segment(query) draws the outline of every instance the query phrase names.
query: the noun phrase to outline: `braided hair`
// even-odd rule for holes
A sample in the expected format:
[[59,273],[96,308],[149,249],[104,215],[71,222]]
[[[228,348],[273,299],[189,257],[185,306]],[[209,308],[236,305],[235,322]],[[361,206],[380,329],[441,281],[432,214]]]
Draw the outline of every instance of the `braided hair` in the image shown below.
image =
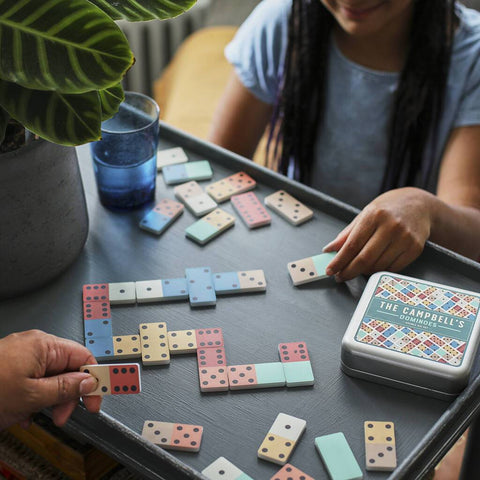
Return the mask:
[[[413,184],[420,171],[423,175],[422,181],[425,186],[433,164],[433,158],[424,158],[427,142],[431,136],[435,135],[443,107],[452,43],[455,17],[453,0],[422,0],[414,3],[414,8],[408,52],[400,77],[390,121],[387,162],[381,189],[384,191]],[[272,117],[267,153],[270,165],[272,157],[278,171],[285,175],[293,165],[294,178],[308,185],[314,159],[314,146],[318,128],[322,121],[325,102],[325,89],[327,74],[327,61],[332,29],[335,19],[319,0],[292,0],[292,11],[289,19],[288,40],[281,89]]]

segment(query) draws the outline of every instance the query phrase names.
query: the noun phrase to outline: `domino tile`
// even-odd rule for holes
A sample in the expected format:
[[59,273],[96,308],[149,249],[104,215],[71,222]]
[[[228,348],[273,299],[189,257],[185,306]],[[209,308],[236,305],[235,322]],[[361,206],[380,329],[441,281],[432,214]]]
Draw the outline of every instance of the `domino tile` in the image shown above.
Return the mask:
[[219,458],[205,468],[201,473],[210,480],[254,480],[246,474],[227,459],[223,457],[219,457]]
[[179,164],[188,162],[188,158],[184,150],[180,147],[176,147],[174,148],[166,149],[157,151],[157,171],[161,171],[165,166]]
[[85,365],[80,368],[81,372],[89,373],[98,379],[98,388],[87,396],[99,395],[137,394],[141,392],[141,382],[139,365],[134,363],[127,364],[115,364],[93,365]]
[[104,319],[102,320],[98,319],[93,320],[84,320],[84,329],[85,339],[101,337],[112,337],[112,326],[111,319]]
[[192,307],[203,306],[210,306],[216,304],[216,298],[211,269],[208,267],[200,267],[198,268],[189,268],[185,269],[185,275],[186,277],[190,304]]
[[273,434],[269,432],[266,436],[259,448],[257,453],[259,458],[281,465],[284,465],[290,457],[296,445],[296,442],[286,438]]
[[136,304],[136,295],[135,282],[125,282],[123,283],[109,283],[109,300],[111,305],[120,304]]
[[300,225],[313,217],[313,211],[311,210],[302,203],[284,191],[280,190],[266,197],[264,201],[266,205],[294,226]]
[[90,351],[97,360],[110,360],[114,359],[114,352],[113,339],[111,335],[107,337],[90,337],[85,340],[85,345]]
[[310,360],[306,343],[304,342],[290,342],[286,343],[279,343],[278,347],[280,358],[282,363],[291,362],[308,361]]
[[197,348],[197,360],[199,368],[208,367],[225,367],[226,369],[227,364],[226,360],[225,347],[215,347],[213,348]]
[[142,281],[136,282],[136,289],[137,303],[157,302],[179,300],[184,300],[188,298],[188,293],[186,279],[182,277],[183,278],[158,280]]
[[142,355],[140,338],[139,335],[126,335],[124,336],[114,336],[113,339],[114,351],[114,355],[116,359],[130,359],[141,358]]
[[283,371],[282,363],[277,362],[275,363],[252,364],[228,366],[228,377],[230,390],[250,389],[259,388],[267,388],[280,387],[285,385],[285,377]]
[[336,255],[336,252],[329,252],[294,261],[287,264],[287,268],[294,286],[297,286],[330,277],[325,272],[326,268]]
[[166,322],[158,322],[156,323],[143,323],[139,325],[142,354],[142,361],[144,365],[160,365],[170,363],[170,355],[168,343]]
[[182,330],[178,331],[168,331],[168,340],[170,355],[179,354],[184,354],[189,353],[196,352],[197,348],[197,342],[195,332],[195,330]]
[[221,328],[211,328],[207,329],[196,329],[195,332],[196,340],[198,348],[202,348],[223,347],[224,345],[223,333]]
[[283,413],[279,413],[276,418],[269,431],[269,433],[274,434],[293,441],[296,442],[299,440],[306,428],[306,421],[302,419]]
[[244,172],[239,172],[211,184],[206,187],[207,192],[216,202],[220,203],[229,199],[233,195],[242,193],[255,188],[256,184],[254,179]]
[[83,314],[84,320],[111,319],[111,314],[110,303],[107,299],[106,301],[86,302],[83,305]]
[[182,213],[183,213],[184,207],[181,203],[168,199],[163,199],[158,202],[154,208],[148,212],[146,216],[139,222],[139,227],[153,234],[160,235],[169,228]]
[[205,244],[235,224],[235,218],[231,215],[221,209],[217,208],[190,226],[186,230],[186,236],[191,239],[202,245]]
[[227,369],[224,365],[223,367],[199,367],[199,374],[200,390],[203,392],[207,392],[228,391],[229,388],[228,383],[228,378]]
[[84,284],[82,290],[83,303],[90,302],[107,301],[109,297],[108,284]]
[[248,192],[243,194],[232,196],[231,201],[233,206],[247,227],[251,229],[258,228],[272,224],[271,223],[271,217],[268,212],[253,192]]
[[253,270],[252,271],[224,272],[213,274],[213,279],[215,290],[217,294],[249,293],[265,291],[267,284],[263,270]]
[[362,472],[344,435],[341,431],[337,433],[331,434],[315,438],[315,446],[326,468],[331,480],[361,480],[363,476]]
[[163,422],[156,422],[147,420],[144,424],[142,436],[153,443],[158,445],[165,449],[192,452],[198,452],[200,448],[203,431],[203,426],[186,424]]
[[395,431],[393,422],[365,421],[364,424],[366,457],[366,469],[370,471],[392,471],[397,467],[395,436]]
[[185,202],[189,198],[195,197],[204,193],[204,191],[200,185],[195,181],[191,181],[179,185],[174,188],[174,194],[180,201]]
[[162,170],[164,180],[167,185],[171,185],[178,184],[194,180],[198,181],[212,179],[213,173],[209,162],[205,160],[201,161],[188,162],[183,164],[165,166]]
[[290,464],[286,463],[274,476],[272,476],[270,480],[314,480],[314,478],[308,475],[299,469]]
[[204,216],[214,210],[219,206],[207,193],[203,192],[203,193],[185,200],[185,205],[191,213],[198,217]]
[[314,376],[310,360],[301,362],[287,362],[281,364],[284,372],[287,387],[291,387],[310,386],[314,384]]

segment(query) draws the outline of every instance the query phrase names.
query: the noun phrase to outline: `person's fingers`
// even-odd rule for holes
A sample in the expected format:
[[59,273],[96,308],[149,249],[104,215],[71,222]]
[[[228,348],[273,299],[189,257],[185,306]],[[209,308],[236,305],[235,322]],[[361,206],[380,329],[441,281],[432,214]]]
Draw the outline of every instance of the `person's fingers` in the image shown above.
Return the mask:
[[373,265],[364,273],[371,274],[380,271],[388,270],[395,260],[407,250],[406,245],[401,242],[397,240],[391,243],[383,252]]
[[77,371],[81,366],[91,364],[97,364],[97,361],[90,351],[84,346],[74,341],[49,335],[48,342],[51,343],[48,347],[46,359],[45,371],[46,375],[55,375],[67,371]]
[[73,400],[68,402],[54,406],[52,410],[52,417],[54,424],[60,427],[64,426],[67,421],[78,404],[78,400]]
[[335,275],[343,271],[362,250],[376,230],[375,223],[368,216],[366,218],[357,222],[351,231],[347,239],[343,245],[339,250],[335,258],[331,261],[326,270],[327,275]]
[[354,226],[354,222],[352,222],[339,233],[336,238],[323,247],[322,252],[326,253],[330,252],[337,251],[341,248],[347,239],[350,233]]
[[32,392],[31,405],[34,410],[39,410],[46,407],[66,403],[73,400],[77,400],[82,396],[92,392],[97,386],[97,379],[90,375],[82,372],[70,372],[54,376],[35,379],[30,379],[30,391]]
[[412,247],[406,251],[396,258],[392,264],[388,268],[389,271],[394,272],[398,272],[402,270],[417,258],[420,254],[422,250],[419,251],[418,247]]
[[367,242],[361,250],[344,269],[340,270],[336,275],[336,281],[345,281],[350,280],[361,274],[369,272],[373,266],[388,249],[390,245],[389,242],[389,238],[382,234],[381,230],[377,230]]
[[88,397],[83,397],[83,402],[88,411],[92,413],[98,413],[100,410],[103,397],[101,396],[86,396]]

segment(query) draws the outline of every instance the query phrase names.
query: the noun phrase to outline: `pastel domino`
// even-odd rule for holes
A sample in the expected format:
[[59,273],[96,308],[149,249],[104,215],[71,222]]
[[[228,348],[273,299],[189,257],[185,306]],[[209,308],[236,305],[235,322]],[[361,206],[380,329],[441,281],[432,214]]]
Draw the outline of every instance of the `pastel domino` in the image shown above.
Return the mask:
[[288,460],[306,427],[306,421],[283,413],[279,413],[261,445],[258,450],[258,457],[263,459],[283,466]]
[[206,187],[207,192],[216,202],[221,203],[231,198],[231,196],[245,192],[255,188],[256,184],[254,179],[244,172],[239,172],[211,184]]
[[283,366],[287,387],[310,386],[314,384],[314,377],[310,360],[306,344],[305,342],[292,342],[288,343],[281,343],[278,347],[280,359]]
[[124,282],[122,283],[109,283],[108,287],[109,300],[111,305],[118,304],[136,304],[136,299],[135,282]]
[[115,359],[121,359],[123,360],[128,359],[141,358],[141,344],[139,334],[135,335],[117,336],[113,337],[114,353]]
[[187,283],[185,278],[178,278],[176,279],[153,280],[145,281],[139,281],[135,282],[137,303],[158,302],[176,300],[184,300],[188,298],[188,292]]
[[170,361],[170,354],[168,345],[167,330],[166,322],[156,322],[154,323],[143,323],[139,325],[142,354],[142,361],[144,365],[157,365],[168,364]]
[[314,480],[314,478],[308,475],[299,469],[290,464],[286,464],[273,476],[272,476],[270,480]]
[[160,235],[172,225],[179,216],[183,213],[184,207],[181,203],[168,199],[163,199],[157,203],[153,209],[149,211],[145,217],[139,222],[139,227],[153,234]]
[[232,204],[235,209],[249,229],[253,229],[268,225],[271,223],[271,217],[265,208],[253,192],[249,192],[238,195],[232,196],[231,199]]
[[204,469],[201,473],[210,480],[254,480],[246,474],[232,463],[223,457],[220,457]]
[[311,210],[302,203],[284,191],[280,190],[266,197],[264,201],[266,205],[290,223],[297,226],[307,221],[313,217],[313,211]]
[[147,420],[144,424],[142,432],[142,437],[157,445],[165,449],[192,452],[198,452],[201,445],[203,430],[203,426],[195,425]]
[[226,230],[234,225],[235,221],[234,217],[221,209],[217,208],[190,226],[186,230],[186,236],[189,238],[202,245],[205,244]]
[[336,255],[337,252],[328,252],[299,260],[293,261],[287,264],[288,271],[292,280],[294,286],[295,286],[316,281],[321,279],[328,278],[328,276],[325,271],[328,265]]
[[133,394],[137,394],[141,392],[141,384],[139,364],[133,363],[129,364],[113,364],[91,365],[85,365],[79,368],[81,372],[88,373],[97,378],[98,382],[97,388],[87,396],[100,395]]
[[178,184],[194,180],[206,180],[212,178],[213,174],[210,164],[206,159],[202,161],[198,161],[183,163],[185,164],[170,165],[163,167],[162,172],[165,183],[168,185]]
[[192,181],[175,187],[174,190],[175,196],[184,203],[191,213],[198,217],[206,214],[217,208],[217,204],[207,193],[206,194],[196,181]]
[[165,166],[183,163],[187,163],[188,158],[184,150],[180,147],[174,147],[176,148],[165,149],[157,151],[157,171],[161,171]]
[[215,273],[213,275],[213,280],[216,294],[220,295],[224,294],[245,293],[265,291],[267,286],[265,276],[263,270],[252,270],[250,271],[227,272]]
[[279,362],[273,362],[269,363],[253,364],[227,366],[229,385],[230,390],[250,389],[259,388],[269,388],[285,386],[285,377],[282,364]]
[[364,423],[366,462],[366,469],[370,471],[393,471],[397,465],[395,437],[394,425],[393,422],[365,421]]

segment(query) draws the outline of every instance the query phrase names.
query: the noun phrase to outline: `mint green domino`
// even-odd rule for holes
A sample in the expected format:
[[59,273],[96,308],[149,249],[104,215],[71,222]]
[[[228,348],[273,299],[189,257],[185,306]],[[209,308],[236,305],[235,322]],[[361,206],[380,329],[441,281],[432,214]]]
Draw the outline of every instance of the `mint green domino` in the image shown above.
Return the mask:
[[210,164],[206,159],[202,161],[188,162],[184,164],[188,179],[194,180],[192,179],[199,180],[210,179],[213,175],[213,173]]
[[325,270],[328,265],[333,259],[336,256],[337,252],[330,252],[326,253],[320,254],[311,257],[315,267],[318,276],[322,276],[327,277]]
[[299,362],[286,362],[282,363],[287,387],[305,386],[314,385],[314,377],[310,361],[301,361]]
[[237,476],[235,480],[253,480],[252,477],[251,477],[245,473],[242,473],[238,478]]
[[254,364],[257,380],[257,387],[261,387],[265,388],[274,387],[284,386],[286,381],[283,367],[282,363],[278,362],[268,363]]
[[315,438],[315,446],[330,476],[331,480],[361,480],[363,476],[362,472],[344,435],[342,432],[336,433]]
[[203,220],[199,220],[185,229],[186,236],[198,242],[198,243],[203,244],[208,241],[218,233],[218,229],[209,223]]

